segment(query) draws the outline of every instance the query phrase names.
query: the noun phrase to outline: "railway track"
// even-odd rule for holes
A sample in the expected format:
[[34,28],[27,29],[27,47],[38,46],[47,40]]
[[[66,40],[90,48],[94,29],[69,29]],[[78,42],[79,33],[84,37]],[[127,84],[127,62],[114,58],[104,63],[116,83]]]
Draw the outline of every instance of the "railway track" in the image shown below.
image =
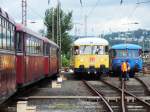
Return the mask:
[[83,81],[84,84],[89,88],[92,93],[100,97],[102,100],[105,106],[109,112],[114,112],[111,106],[102,94],[102,93],[95,88],[89,83],[87,81]]
[[[29,106],[30,105],[36,105],[39,110],[39,112],[41,112],[43,108],[48,110],[51,109],[51,111],[55,110],[55,107],[58,107],[58,106],[67,108],[68,110],[73,107],[74,111],[82,112],[84,111],[91,112],[89,111],[95,110],[97,110],[92,112],[96,112],[98,111],[107,112],[138,112],[136,111],[143,112],[147,112],[150,108],[150,102],[149,92],[146,85],[141,81],[137,79],[138,77],[134,79],[135,85],[131,86],[132,84],[132,80],[128,81],[123,81],[125,80],[118,81],[118,79],[115,81],[111,79],[105,80],[104,79],[95,81],[76,81],[78,82],[70,81],[64,82],[62,86],[62,89],[53,89],[49,87],[49,80],[45,82],[41,85],[36,85],[34,89],[30,89],[20,96],[14,99],[16,100],[20,99],[18,100],[28,101]],[[64,86],[67,86],[65,90]],[[139,93],[139,90],[141,90],[141,93]],[[69,89],[68,87],[67,85],[69,85]],[[60,102],[62,103],[64,104],[60,104]],[[135,89],[138,88],[139,86],[139,89]],[[48,106],[51,105],[51,107]],[[136,91],[138,92],[133,92]],[[54,102],[56,103],[51,103]]]
[[125,101],[125,91],[124,93],[125,89],[125,83],[122,78],[121,83],[121,108],[122,112],[126,112],[127,106],[126,108]]
[[[144,98],[145,96],[149,97],[149,92],[146,85],[139,80],[141,79],[135,78],[136,81],[139,82],[144,90],[143,90],[144,92],[143,97],[142,99],[141,94],[135,94],[135,92],[131,93],[133,92],[127,88],[129,88],[127,84],[126,85],[126,81],[122,80],[121,79],[120,84],[118,88],[114,83],[114,85],[104,80],[99,81],[100,83],[104,82],[102,83],[106,84],[105,87],[106,89],[106,85],[110,87],[113,91],[116,90],[116,95],[120,96],[120,99],[116,101],[121,104],[119,105],[114,105],[115,103],[114,101],[112,104],[111,100],[109,103],[109,99],[107,97],[111,95],[105,92],[99,88],[93,85],[86,81],[82,81],[88,86],[89,89],[90,87],[90,91],[101,98],[105,105],[105,108],[109,109],[109,112],[110,111],[121,112],[119,111],[124,112],[130,111],[133,112],[139,111],[141,112],[145,112],[145,111],[147,112],[150,108],[150,104],[147,100],[149,99]],[[112,109],[110,110],[109,107],[110,108]],[[132,88],[134,88],[133,86]]]
[[[103,82],[109,86],[115,89],[121,93],[121,106],[122,104],[121,108],[122,112],[131,111],[137,111],[137,110],[141,112],[143,111],[145,111],[143,112],[148,111],[149,108],[150,110],[150,103],[146,101],[145,101],[134,94],[128,91],[127,92],[127,88],[126,81],[125,83],[122,79],[121,84],[121,88],[113,85],[114,84],[110,84],[109,82],[102,80],[102,82]],[[128,100],[128,103],[126,97],[129,97],[127,96],[131,96],[134,100],[135,101],[130,103]]]

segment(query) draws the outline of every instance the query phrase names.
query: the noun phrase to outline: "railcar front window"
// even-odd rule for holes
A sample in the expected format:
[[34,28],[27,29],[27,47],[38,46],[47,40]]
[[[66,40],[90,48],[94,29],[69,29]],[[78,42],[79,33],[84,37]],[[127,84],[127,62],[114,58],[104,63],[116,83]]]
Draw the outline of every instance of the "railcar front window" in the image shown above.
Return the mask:
[[79,54],[92,54],[92,46],[80,46],[80,50]]
[[127,57],[128,55],[127,50],[114,50],[113,53],[113,57]]
[[105,54],[105,47],[103,46],[93,46],[92,49],[93,53],[92,54],[102,55]]
[[128,55],[129,57],[133,57],[134,58],[139,57],[139,50],[128,50]]

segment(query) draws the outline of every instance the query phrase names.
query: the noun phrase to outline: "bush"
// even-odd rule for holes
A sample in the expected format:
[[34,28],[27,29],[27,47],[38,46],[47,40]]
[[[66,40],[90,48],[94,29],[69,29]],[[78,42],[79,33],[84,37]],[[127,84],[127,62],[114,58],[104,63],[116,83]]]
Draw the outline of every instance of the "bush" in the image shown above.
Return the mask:
[[70,63],[69,59],[68,59],[64,56],[62,56],[62,67],[69,67]]

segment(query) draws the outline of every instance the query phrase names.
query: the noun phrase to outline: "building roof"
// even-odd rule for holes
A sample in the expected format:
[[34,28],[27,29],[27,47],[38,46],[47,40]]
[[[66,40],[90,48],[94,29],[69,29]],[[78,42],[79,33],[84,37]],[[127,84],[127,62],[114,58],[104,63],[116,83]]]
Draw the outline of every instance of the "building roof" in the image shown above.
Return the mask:
[[138,45],[134,44],[118,44],[113,46],[112,45],[111,49],[142,49],[142,47]]
[[89,37],[87,38],[82,38],[78,39],[75,41],[74,41],[73,45],[108,45],[109,44],[108,41],[102,38],[93,37]]

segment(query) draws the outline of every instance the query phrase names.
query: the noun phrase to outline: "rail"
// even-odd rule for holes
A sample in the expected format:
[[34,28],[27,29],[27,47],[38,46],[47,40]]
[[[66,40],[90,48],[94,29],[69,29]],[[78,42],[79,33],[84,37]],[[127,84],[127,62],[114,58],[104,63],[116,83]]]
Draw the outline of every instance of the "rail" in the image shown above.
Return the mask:
[[144,87],[145,89],[146,87],[146,92],[149,96],[150,95],[150,91],[148,85],[145,84],[139,77],[135,77],[135,79],[141,83]]
[[121,81],[121,90],[122,88],[121,93],[121,100],[122,112],[126,112],[125,105],[125,93],[124,95],[125,85],[123,78]]
[[[125,94],[133,97],[138,101],[140,102],[147,107],[150,108],[150,103],[146,101],[144,101],[140,98],[139,98],[133,94],[125,90],[124,91]],[[121,92],[122,92],[122,89],[111,84],[103,80],[101,81],[103,82],[111,87],[112,87]]]
[[113,112],[114,112],[112,108],[108,102],[105,98],[100,91],[99,91],[86,81],[83,81],[84,83],[90,90],[91,91],[101,98],[108,110],[108,111]]

